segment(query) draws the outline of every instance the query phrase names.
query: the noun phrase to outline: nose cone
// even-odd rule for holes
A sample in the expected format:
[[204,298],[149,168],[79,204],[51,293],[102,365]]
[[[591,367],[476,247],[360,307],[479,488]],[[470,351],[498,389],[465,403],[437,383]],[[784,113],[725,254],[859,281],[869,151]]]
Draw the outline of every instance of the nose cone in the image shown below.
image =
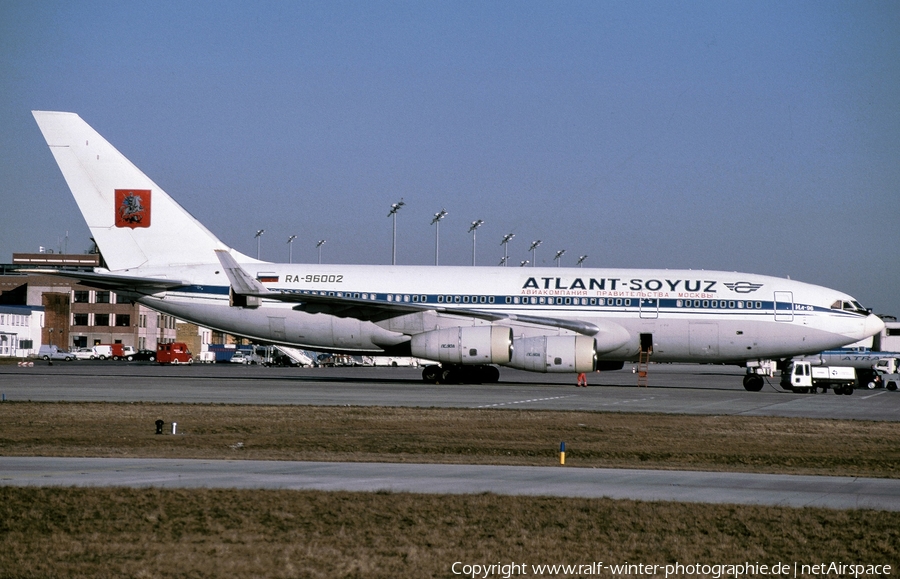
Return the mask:
[[885,328],[885,324],[882,319],[873,314],[869,314],[865,321],[862,338],[866,338],[882,332]]

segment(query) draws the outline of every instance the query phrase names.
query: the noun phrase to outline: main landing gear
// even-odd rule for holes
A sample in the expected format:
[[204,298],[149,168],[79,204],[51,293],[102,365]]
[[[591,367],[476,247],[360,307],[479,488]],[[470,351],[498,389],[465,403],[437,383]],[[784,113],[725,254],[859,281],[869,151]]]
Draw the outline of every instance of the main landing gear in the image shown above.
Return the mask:
[[754,392],[758,392],[762,390],[764,383],[763,377],[757,374],[748,374],[744,376],[743,383],[744,388],[748,391]]
[[494,383],[499,380],[500,372],[498,368],[488,365],[475,365],[471,366],[457,365],[429,365],[424,368],[422,374],[423,382],[438,384],[469,384]]

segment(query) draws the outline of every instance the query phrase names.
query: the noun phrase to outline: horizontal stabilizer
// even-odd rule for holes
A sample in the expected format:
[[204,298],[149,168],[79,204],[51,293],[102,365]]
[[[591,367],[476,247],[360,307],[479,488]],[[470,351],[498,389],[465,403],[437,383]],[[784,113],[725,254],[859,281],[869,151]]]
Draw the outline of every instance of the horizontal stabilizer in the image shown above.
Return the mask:
[[19,271],[26,273],[43,274],[52,275],[72,279],[86,286],[114,291],[126,291],[149,295],[189,285],[190,282],[182,280],[174,280],[163,278],[156,278],[129,276],[106,273],[49,269],[24,269]]

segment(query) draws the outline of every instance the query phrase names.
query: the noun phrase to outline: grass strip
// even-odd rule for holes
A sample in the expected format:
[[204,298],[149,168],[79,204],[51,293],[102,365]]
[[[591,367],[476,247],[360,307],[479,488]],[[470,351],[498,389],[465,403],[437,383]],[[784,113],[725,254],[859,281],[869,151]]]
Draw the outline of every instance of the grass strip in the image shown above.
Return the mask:
[[[894,423],[823,419],[516,410],[368,407],[261,406],[226,404],[92,403],[7,402],[0,405],[0,455],[251,459],[270,460],[361,461],[526,465],[555,465],[560,441],[566,441],[566,464],[573,467],[652,468],[897,478],[900,474],[900,431]],[[155,435],[155,420],[165,420],[165,435]],[[178,422],[178,435],[171,435],[171,422]]]
[[[490,494],[451,496],[372,493],[285,491],[0,487],[0,575],[9,578],[52,577],[275,577],[379,578],[384,577],[453,577],[452,563],[507,564],[586,564],[601,561],[605,564],[753,564],[834,562],[896,565],[900,558],[900,513],[789,508],[499,496]],[[530,572],[513,576],[589,576],[585,572],[572,574]],[[608,568],[601,575],[614,576]]]

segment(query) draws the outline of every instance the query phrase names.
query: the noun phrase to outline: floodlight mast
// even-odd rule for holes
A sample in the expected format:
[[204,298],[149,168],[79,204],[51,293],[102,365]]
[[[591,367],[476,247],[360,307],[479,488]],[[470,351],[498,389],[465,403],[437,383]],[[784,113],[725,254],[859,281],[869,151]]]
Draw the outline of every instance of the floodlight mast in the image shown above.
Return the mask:
[[472,253],[472,265],[475,266],[476,264],[476,230],[483,224],[483,220],[479,220],[473,221],[468,231],[472,233],[473,238]]
[[293,263],[292,262],[292,243],[297,237],[297,235],[292,235],[288,238],[287,243],[289,246],[289,264]]
[[542,241],[540,240],[535,240],[537,241],[533,241],[529,249],[532,253],[532,257],[531,264],[532,262],[532,267],[534,267],[536,263],[536,259],[535,255],[536,251],[536,248],[541,245]]
[[508,263],[508,243],[516,236],[512,233],[508,233],[502,239],[501,243],[504,247],[504,256],[500,264],[504,266]]
[[261,235],[266,231],[263,229],[261,229],[256,232],[255,237],[257,240],[257,258],[259,261],[260,257],[260,239]]
[[318,251],[318,264],[321,264],[321,248],[326,242],[325,238],[317,242],[316,247]]
[[583,264],[586,259],[587,259],[588,255],[583,255],[578,258],[576,265],[582,268],[583,268]]
[[556,254],[554,259],[555,259],[557,263],[557,267],[560,267],[560,258],[565,254],[566,250],[564,249],[562,250],[558,250]]
[[436,225],[435,252],[435,265],[437,266],[439,263],[439,226],[440,222],[448,213],[443,207],[440,212],[434,214],[434,218],[432,219],[431,224]]
[[391,264],[396,266],[396,219],[397,213],[405,204],[402,197],[400,201],[391,205],[391,209],[388,215],[389,217],[393,217],[392,242],[392,260]]

